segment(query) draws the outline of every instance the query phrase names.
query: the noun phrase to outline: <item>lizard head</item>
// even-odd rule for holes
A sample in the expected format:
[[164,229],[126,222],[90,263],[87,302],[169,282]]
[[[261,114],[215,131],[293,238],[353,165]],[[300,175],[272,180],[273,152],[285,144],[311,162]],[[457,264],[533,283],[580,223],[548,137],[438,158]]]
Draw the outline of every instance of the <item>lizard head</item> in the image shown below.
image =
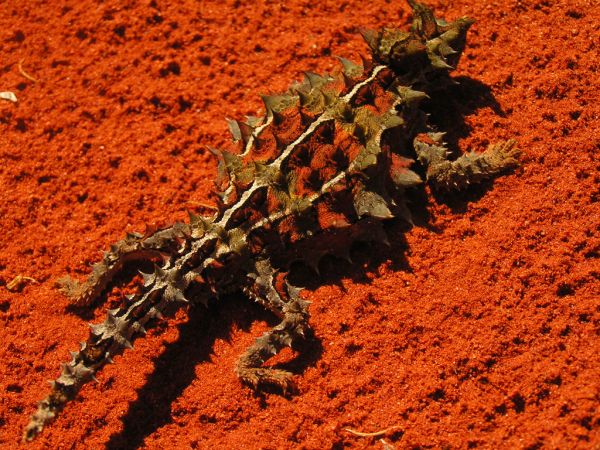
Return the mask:
[[464,49],[468,29],[475,22],[471,18],[463,17],[449,23],[441,19],[436,19],[431,9],[413,0],[407,0],[413,11],[413,23],[409,32],[394,28],[383,28],[377,31],[370,30],[360,31],[371,50],[375,61],[391,67],[398,75],[408,78],[408,81],[424,81],[422,77],[430,78],[432,74],[446,74],[455,68]]

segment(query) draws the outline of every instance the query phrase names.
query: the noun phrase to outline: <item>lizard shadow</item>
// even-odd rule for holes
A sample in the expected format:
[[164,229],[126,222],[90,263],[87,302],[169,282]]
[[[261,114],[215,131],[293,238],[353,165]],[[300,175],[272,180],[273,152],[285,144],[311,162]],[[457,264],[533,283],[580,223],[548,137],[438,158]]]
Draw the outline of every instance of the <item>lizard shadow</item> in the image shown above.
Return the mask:
[[[177,340],[167,345],[165,350],[154,361],[154,369],[144,384],[137,392],[137,399],[130,404],[128,411],[122,419],[123,429],[119,432],[111,435],[106,445],[106,449],[138,449],[143,443],[145,438],[163,426],[173,422],[172,405],[196,378],[195,367],[199,364],[210,361],[214,343],[218,338],[229,342],[233,325],[239,329],[247,332],[254,321],[261,320],[266,321],[270,327],[278,324],[275,316],[239,293],[225,296],[218,301],[210,302],[208,309],[200,306],[189,309],[187,322],[179,326],[179,336]],[[320,341],[309,335],[307,340],[298,347],[302,349],[301,357],[296,357],[288,362],[273,366],[299,373],[319,359],[322,352]],[[266,395],[258,392],[259,397]],[[164,322],[159,327],[167,326]]]
[[[446,205],[454,215],[467,212],[469,204],[478,200],[493,186],[493,179],[473,185],[458,193],[452,192],[448,193],[438,192],[428,189],[418,189],[408,194],[412,219],[412,224],[395,221],[387,222],[385,226],[390,242],[389,246],[377,245],[368,245],[367,251],[352,251],[354,264],[339,260],[333,263],[325,261],[323,272],[327,274],[327,279],[316,280],[313,274],[304,273],[299,279],[300,284],[310,289],[315,289],[321,283],[331,283],[343,288],[341,281],[343,276],[349,277],[356,283],[370,283],[367,273],[376,271],[381,263],[388,260],[391,269],[412,272],[410,265],[405,255],[409,248],[404,235],[414,227],[421,227],[437,234],[442,233],[442,229],[432,223],[432,216],[429,208],[432,198],[436,203]],[[482,108],[490,108],[499,118],[508,116],[495,98],[490,87],[478,80],[464,76],[452,77],[458,84],[447,87],[444,91],[444,95],[434,95],[422,105],[425,112],[430,114],[429,121],[435,128],[446,133],[444,139],[454,159],[463,153],[458,142],[473,131],[473,127],[467,122],[466,118]],[[424,179],[425,173],[416,168]],[[364,254],[369,254],[365,259]]]
[[376,272],[382,263],[387,262],[391,270],[411,272],[412,270],[405,256],[408,246],[404,235],[410,228],[409,224],[391,221],[383,225],[388,237],[389,243],[356,241],[351,244],[349,261],[332,255],[327,255],[322,258],[319,264],[319,273],[315,273],[314,269],[302,263],[295,264],[288,277],[290,283],[313,291],[323,285],[334,285],[346,292],[343,282],[344,277],[350,279],[356,284],[370,284],[372,280],[369,274]]
[[[141,446],[145,438],[162,426],[172,421],[171,407],[173,402],[177,399],[195,378],[195,365],[210,360],[212,345],[217,338],[228,339],[233,319],[221,314],[222,308],[212,308],[211,314],[207,314],[205,308],[190,308],[187,322],[179,327],[179,336],[177,340],[167,345],[165,350],[154,361],[154,369],[144,384],[137,392],[137,399],[130,404],[128,411],[122,419],[123,429],[118,433],[111,435],[106,445],[106,449],[135,449]],[[213,325],[218,321],[223,327],[219,329]],[[157,327],[165,327],[160,323]]]

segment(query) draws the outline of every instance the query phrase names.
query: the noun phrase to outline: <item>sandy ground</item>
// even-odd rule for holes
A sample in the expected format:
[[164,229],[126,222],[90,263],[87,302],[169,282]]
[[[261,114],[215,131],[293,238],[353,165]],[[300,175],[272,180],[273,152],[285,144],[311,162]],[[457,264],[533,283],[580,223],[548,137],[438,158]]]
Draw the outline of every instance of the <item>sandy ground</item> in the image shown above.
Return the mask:
[[[433,121],[446,130],[455,150],[481,150],[490,142],[515,137],[524,153],[521,168],[495,182],[448,198],[423,197],[414,229],[391,222],[392,247],[365,247],[353,253],[354,263],[326,263],[321,278],[307,285],[315,337],[301,355],[283,354],[280,359],[298,374],[299,395],[288,398],[273,394],[256,394],[241,385],[232,370],[236,359],[275,319],[239,294],[227,298],[209,310],[182,311],[160,324],[98,376],[30,448],[334,448],[384,448],[384,442],[397,448],[600,448],[600,173],[599,88],[600,8],[595,0],[516,0],[431,2],[439,15],[452,19],[466,14],[478,20],[469,33],[469,45],[456,76],[462,84],[429,105]],[[216,165],[205,146],[225,146],[229,140],[225,118],[260,112],[260,94],[281,91],[304,70],[327,71],[337,64],[334,54],[353,58],[367,51],[357,28],[408,24],[408,6],[402,2],[374,1],[199,2],[193,1],[6,1],[0,7],[0,91],[14,91],[19,102],[0,101],[0,447],[19,447],[22,429],[68,355],[88,334],[86,323],[103,317],[105,306],[77,315],[53,284],[64,274],[83,277],[109,243],[148,224],[178,221],[208,200]],[[116,284],[107,295],[107,306],[116,305],[135,285]],[[18,274],[36,279],[11,292],[7,286]],[[359,437],[346,429],[381,434]]]

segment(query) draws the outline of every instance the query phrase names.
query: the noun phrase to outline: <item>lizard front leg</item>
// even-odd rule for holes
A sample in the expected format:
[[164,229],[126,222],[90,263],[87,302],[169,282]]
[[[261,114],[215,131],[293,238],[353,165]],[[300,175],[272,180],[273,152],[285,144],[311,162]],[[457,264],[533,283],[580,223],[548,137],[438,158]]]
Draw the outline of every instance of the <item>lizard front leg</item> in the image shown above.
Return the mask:
[[424,133],[418,135],[414,140],[414,147],[418,160],[427,168],[427,181],[435,188],[441,190],[461,189],[472,183],[477,183],[496,176],[505,171],[517,167],[519,151],[516,147],[516,141],[510,140],[490,145],[484,152],[480,153],[471,152],[463,155],[453,161],[448,160],[448,151],[442,140],[443,133]]
[[236,373],[241,381],[255,389],[268,385],[277,387],[285,393],[294,389],[294,384],[292,380],[293,374],[284,370],[263,367],[264,363],[285,347],[291,347],[293,343],[302,338],[309,327],[308,322],[308,302],[298,296],[299,289],[288,284],[273,268],[267,259],[263,259],[256,262],[254,266],[254,272],[249,275],[249,283],[243,290],[248,295],[280,318],[280,323],[257,339],[253,345],[241,356],[236,365]]

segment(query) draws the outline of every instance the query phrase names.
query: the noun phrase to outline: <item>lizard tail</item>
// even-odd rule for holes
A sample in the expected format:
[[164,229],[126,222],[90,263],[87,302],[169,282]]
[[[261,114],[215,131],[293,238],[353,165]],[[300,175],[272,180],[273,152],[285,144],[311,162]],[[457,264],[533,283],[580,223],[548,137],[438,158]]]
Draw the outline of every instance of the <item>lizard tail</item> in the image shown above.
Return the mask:
[[72,358],[70,362],[63,364],[60,376],[51,382],[51,393],[39,403],[37,410],[24,430],[23,441],[32,441],[42,430],[46,424],[50,422],[57,416],[67,403],[74,399],[83,386],[90,381],[95,379],[94,375],[105,365],[112,362],[112,357],[120,354],[126,349],[130,349],[134,340],[146,333],[145,327],[150,320],[162,317],[162,313],[169,303],[187,302],[183,294],[184,289],[175,285],[170,271],[156,267],[155,272],[144,276],[144,286],[139,294],[129,297],[128,305],[122,308],[109,310],[103,323],[90,325],[90,333],[87,341],[81,343],[79,351],[71,353]]

